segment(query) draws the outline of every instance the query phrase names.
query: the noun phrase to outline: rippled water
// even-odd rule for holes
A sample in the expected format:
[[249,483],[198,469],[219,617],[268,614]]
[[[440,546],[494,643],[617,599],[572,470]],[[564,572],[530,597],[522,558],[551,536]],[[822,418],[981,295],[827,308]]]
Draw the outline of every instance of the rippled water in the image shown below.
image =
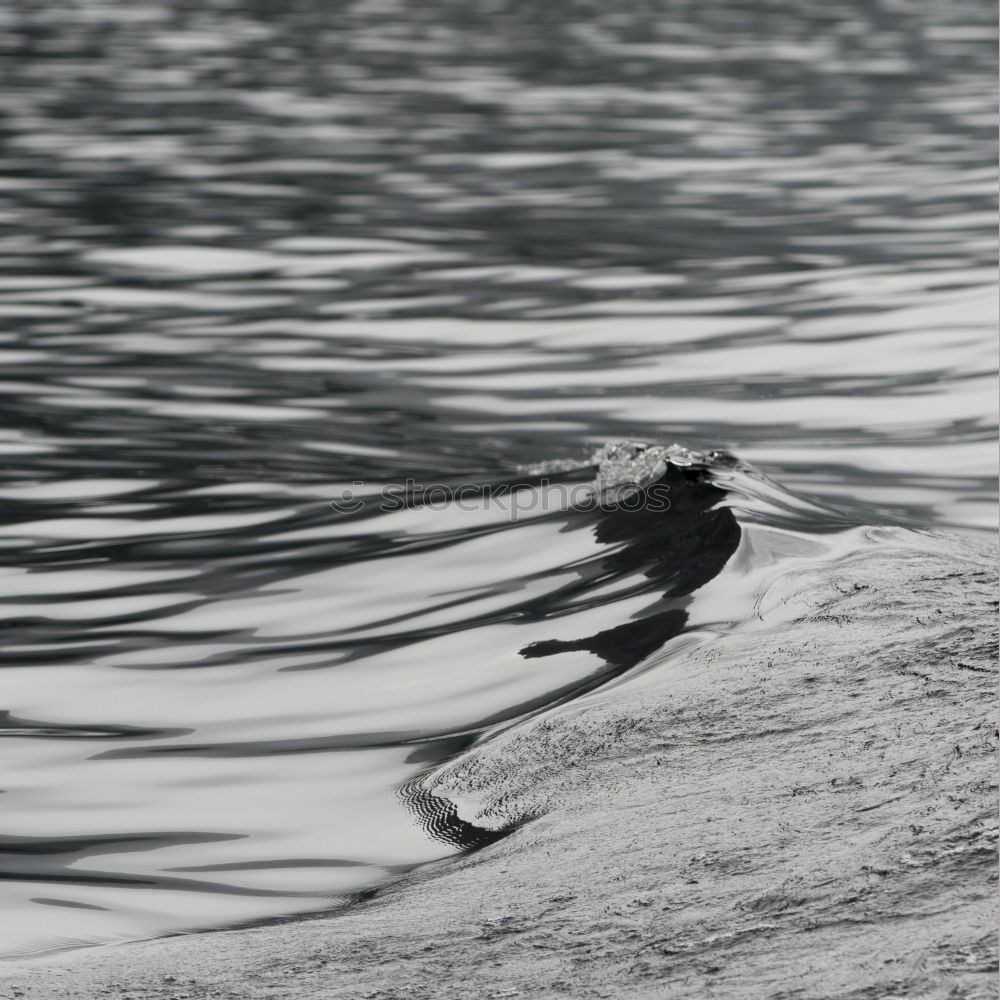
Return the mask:
[[[0,297],[2,566],[3,940],[6,955],[319,911],[470,843],[470,830],[432,826],[406,784],[489,729],[632,670],[669,670],[670,645],[742,625],[772,576],[859,543],[862,523],[987,527],[995,515],[994,7],[984,2],[682,3],[353,2],[47,0],[1,9]],[[771,477],[725,462],[666,469],[672,507],[665,514],[559,504],[552,490],[592,479],[585,460],[602,441],[626,437],[729,450]],[[479,485],[473,502],[378,508],[378,490],[406,482]],[[516,520],[480,492],[499,483],[536,502]],[[365,501],[351,514],[330,508],[349,489]],[[561,473],[525,468],[552,459],[585,463]]]

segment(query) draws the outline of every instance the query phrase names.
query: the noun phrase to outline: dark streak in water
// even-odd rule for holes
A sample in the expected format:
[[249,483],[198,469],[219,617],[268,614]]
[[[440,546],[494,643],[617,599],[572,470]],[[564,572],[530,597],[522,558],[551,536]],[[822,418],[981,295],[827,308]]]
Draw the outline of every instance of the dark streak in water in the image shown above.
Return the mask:
[[42,721],[18,718],[5,709],[0,714],[0,737],[7,736],[19,738],[92,739],[160,739],[173,738],[189,734],[192,730],[179,728],[171,729],[160,728],[156,729],[118,724],[81,726],[63,723],[47,723]]

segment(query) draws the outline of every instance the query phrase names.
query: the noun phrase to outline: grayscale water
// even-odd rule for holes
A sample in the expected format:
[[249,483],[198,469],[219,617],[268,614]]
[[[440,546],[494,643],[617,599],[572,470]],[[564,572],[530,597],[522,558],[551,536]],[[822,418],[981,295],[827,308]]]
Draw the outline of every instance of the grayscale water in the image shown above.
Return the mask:
[[[770,579],[878,538],[862,525],[987,528],[995,515],[994,5],[984,2],[548,2],[425,0],[36,0],[0,7],[0,393],[2,814],[0,954],[8,956],[326,911],[473,842],[432,829],[406,785],[493,728],[627,674],[670,670],[670,648],[746,622]],[[554,486],[589,482],[591,467],[543,475],[536,461],[584,461],[604,441],[626,438],[728,451],[740,458],[667,469],[672,508],[657,515],[550,503]],[[509,503],[424,504],[417,489],[397,511],[378,510],[378,489],[406,482],[504,484],[535,506],[513,521]],[[354,514],[330,508],[348,489],[365,501]]]

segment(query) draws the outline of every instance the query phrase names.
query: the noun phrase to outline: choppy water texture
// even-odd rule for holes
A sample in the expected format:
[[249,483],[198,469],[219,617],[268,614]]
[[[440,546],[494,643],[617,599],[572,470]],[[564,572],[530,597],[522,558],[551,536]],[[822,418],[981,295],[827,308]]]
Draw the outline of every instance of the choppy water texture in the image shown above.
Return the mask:
[[[488,730],[632,670],[669,670],[669,649],[692,633],[740,627],[773,576],[844,550],[859,523],[984,527],[994,515],[994,8],[985,2],[532,3],[43,0],[0,9],[0,234],[2,592],[2,953],[9,955],[323,910],[475,839],[412,792],[414,779]],[[602,441],[629,437],[733,452],[773,479],[724,461],[663,466],[669,511],[563,504],[556,491],[593,480],[586,458]],[[480,486],[470,503],[378,505],[378,489],[407,480]],[[491,483],[535,502],[517,521],[480,491]],[[350,488],[362,501],[353,512],[328,506]],[[529,466],[564,459],[564,472]]]

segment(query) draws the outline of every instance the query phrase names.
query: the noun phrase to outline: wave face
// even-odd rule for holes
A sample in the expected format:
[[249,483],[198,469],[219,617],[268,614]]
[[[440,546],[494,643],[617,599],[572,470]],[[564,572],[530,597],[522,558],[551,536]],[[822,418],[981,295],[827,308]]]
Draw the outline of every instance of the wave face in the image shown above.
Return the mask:
[[[620,496],[621,481],[592,483],[597,466],[470,483],[462,498],[443,502],[416,491],[387,503],[377,494],[346,514],[303,496],[292,511],[287,496],[270,504],[268,522],[213,534],[214,558],[206,565],[203,536],[163,533],[127,543],[148,580],[124,595],[113,568],[105,569],[102,590],[77,602],[87,617],[41,618],[42,603],[14,624],[24,644],[37,629],[45,635],[35,663],[11,674],[8,698],[38,708],[2,717],[3,733],[18,740],[21,785],[6,789],[15,831],[48,827],[53,835],[8,834],[1,843],[7,892],[38,922],[28,928],[29,941],[63,924],[65,941],[93,941],[255,920],[323,908],[415,866],[477,844],[478,832],[405,794],[406,785],[495,726],[572,697],[627,671],[688,628],[694,592],[720,573],[740,544],[741,528],[704,466],[657,463],[654,479]],[[41,587],[87,576],[72,545],[64,569],[50,563],[28,577]],[[87,543],[89,566],[118,565],[122,542]],[[159,614],[128,609],[135,598],[158,605]]]
[[[9,622],[21,668],[7,671],[6,698],[23,709],[0,718],[0,732],[17,747],[18,776],[7,784],[7,832],[0,842],[7,904],[19,914],[6,942],[7,955],[286,917],[348,902],[411,869],[496,839],[460,819],[450,805],[423,792],[427,772],[502,728],[640,669],[654,654],[661,670],[672,645],[752,621],[765,581],[835,552],[853,532],[849,517],[783,493],[727,455],[618,442],[581,461],[535,465],[506,477],[453,482],[405,492],[389,483],[346,501],[343,494],[323,502],[313,490],[242,493],[232,527],[198,531],[198,521],[220,515],[189,511],[176,532],[162,516],[134,538],[49,542],[24,580],[38,594]],[[93,587],[69,600],[63,589],[87,581]],[[213,507],[231,491],[208,488]]]
[[995,276],[994,8],[984,3],[917,4],[905,11],[862,0],[829,5],[659,2],[620,4],[270,0],[35,0],[0,8],[3,125],[0,180],[0,674],[1,952],[9,955],[319,912],[482,841],[482,834],[421,793],[420,776],[527,715],[646,670],[669,672],[671,650],[753,622],[769,578],[853,546],[861,523],[980,527],[994,518]]

